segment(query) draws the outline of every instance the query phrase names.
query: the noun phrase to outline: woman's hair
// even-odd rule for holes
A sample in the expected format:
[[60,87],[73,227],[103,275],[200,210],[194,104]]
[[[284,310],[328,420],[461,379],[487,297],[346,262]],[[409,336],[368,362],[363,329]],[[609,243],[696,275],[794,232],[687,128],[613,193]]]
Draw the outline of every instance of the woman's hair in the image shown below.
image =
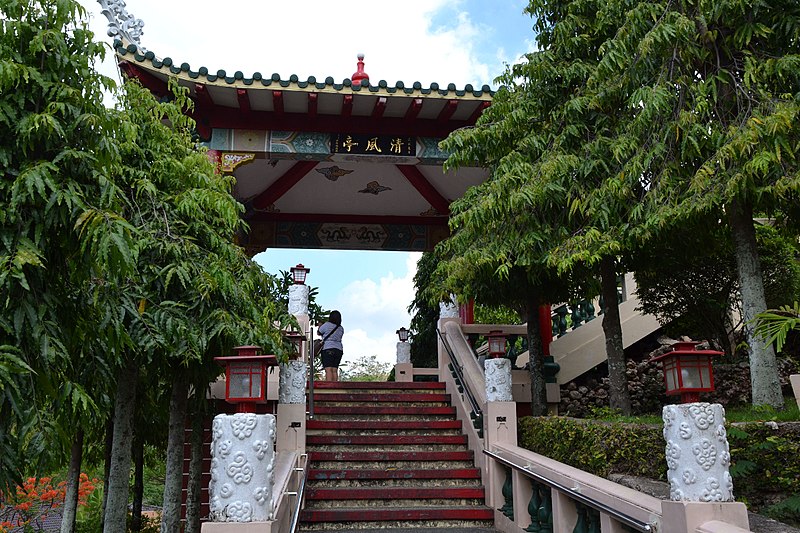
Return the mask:
[[333,323],[337,325],[341,325],[342,320],[341,313],[337,310],[332,310],[329,317],[329,322]]

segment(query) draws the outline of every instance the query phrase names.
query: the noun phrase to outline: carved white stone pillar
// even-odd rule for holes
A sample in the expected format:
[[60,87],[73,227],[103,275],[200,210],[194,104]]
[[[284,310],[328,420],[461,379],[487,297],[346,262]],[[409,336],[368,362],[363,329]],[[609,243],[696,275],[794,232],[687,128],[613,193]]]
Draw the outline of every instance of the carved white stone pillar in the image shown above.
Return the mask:
[[289,314],[294,315],[308,315],[309,291],[308,285],[298,284],[289,286],[288,295],[289,299],[288,310]]
[[398,364],[407,363],[411,363],[411,348],[410,343],[406,342],[397,342],[396,347],[396,361]]
[[509,402],[513,401],[512,388],[512,379],[511,364],[510,360],[503,358],[493,358],[484,360],[486,393],[488,402]]
[[274,449],[276,434],[276,423],[274,415],[258,415],[250,413],[240,413],[232,415],[217,415],[214,419],[211,452],[211,481],[209,485],[210,513],[213,522],[250,522],[267,521],[273,518],[272,495],[274,480],[273,470],[275,458]]
[[458,306],[454,303],[454,299],[444,302],[440,302],[439,306],[440,310],[439,319],[449,318],[459,318]]
[[712,502],[729,502],[734,500],[732,479],[729,472],[730,462],[730,452],[725,428],[724,409],[720,404],[698,403],[668,405],[663,408],[664,433],[670,490],[670,500],[675,501]]
[[299,360],[292,360],[280,365],[279,392],[279,403],[284,404],[306,404],[306,374],[307,364]]

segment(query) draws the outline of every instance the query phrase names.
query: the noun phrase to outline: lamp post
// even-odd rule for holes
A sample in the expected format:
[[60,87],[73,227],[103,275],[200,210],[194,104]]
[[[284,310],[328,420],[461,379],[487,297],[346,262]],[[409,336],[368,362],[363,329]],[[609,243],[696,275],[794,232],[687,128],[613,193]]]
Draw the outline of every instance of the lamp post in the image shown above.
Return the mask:
[[266,367],[276,365],[277,361],[274,355],[260,355],[261,346],[240,346],[233,349],[236,355],[224,357],[214,357],[215,362],[225,367],[226,377],[226,387],[225,398],[227,402],[237,404],[237,413],[255,413],[255,404],[266,402]]
[[299,357],[302,353],[302,344],[305,339],[306,341],[305,335],[299,332],[291,330],[287,330],[283,332],[283,337],[290,343],[292,351],[289,355],[290,360],[291,359]]
[[487,337],[488,337],[489,353],[491,358],[498,358],[503,357],[506,352],[506,336],[500,331],[490,331]]
[[292,278],[295,284],[304,285],[307,275],[310,271],[310,269],[303,266],[303,264],[299,264],[294,267],[291,267],[290,270]]
[[409,333],[411,332],[404,327],[402,327],[395,332],[398,336],[400,342],[407,342],[409,337]]
[[723,352],[712,350],[698,350],[697,346],[700,342],[692,341],[674,343],[672,351],[666,353],[653,359],[653,361],[662,361],[666,391],[666,395],[680,395],[681,403],[691,403],[699,401],[699,392],[714,391],[713,371],[710,357],[724,354]]

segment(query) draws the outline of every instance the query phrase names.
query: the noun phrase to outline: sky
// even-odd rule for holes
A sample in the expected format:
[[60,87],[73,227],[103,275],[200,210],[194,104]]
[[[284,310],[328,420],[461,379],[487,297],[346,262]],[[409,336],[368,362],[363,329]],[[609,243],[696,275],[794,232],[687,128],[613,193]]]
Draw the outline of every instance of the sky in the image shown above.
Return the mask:
[[[211,73],[223,69],[230,74],[240,69],[247,77],[258,71],[266,77],[276,72],[285,80],[295,73],[302,81],[313,75],[319,80],[331,76],[338,83],[355,73],[357,53],[365,53],[365,69],[373,83],[384,79],[391,85],[401,80],[407,87],[418,80],[425,87],[436,81],[441,87],[453,82],[460,90],[465,84],[495,86],[492,80],[524,53],[534,50],[533,20],[523,13],[526,0],[407,0],[403,2],[346,2],[338,0],[230,0],[226,2],[202,0],[185,1],[126,0],[127,13],[143,21],[142,45],[160,58],[171,57],[176,64],[188,63],[194,71],[205,65]],[[411,318],[407,309],[414,296],[413,278],[420,253],[364,251],[271,249],[254,257],[267,271],[276,274],[301,262],[311,269],[307,283],[319,289],[318,302],[326,309],[339,309],[343,315],[345,364],[364,356],[377,355],[380,360],[394,365],[398,327],[409,327]],[[98,39],[111,43],[100,4],[92,0],[79,0],[89,13],[91,28]],[[105,74],[119,81],[111,52],[99,68]]]

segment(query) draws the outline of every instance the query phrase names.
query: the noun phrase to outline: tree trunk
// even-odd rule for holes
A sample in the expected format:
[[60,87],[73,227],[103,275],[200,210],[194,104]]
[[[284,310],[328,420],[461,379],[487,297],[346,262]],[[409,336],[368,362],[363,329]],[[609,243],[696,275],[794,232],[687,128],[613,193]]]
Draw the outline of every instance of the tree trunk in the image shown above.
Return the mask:
[[131,531],[141,531],[142,527],[142,509],[143,503],[144,477],[143,473],[144,467],[144,440],[142,436],[137,434],[134,439],[133,448],[134,474],[131,526]]
[[610,385],[609,395],[610,407],[618,410],[625,415],[631,415],[631,404],[626,373],[627,369],[624,351],[617,290],[617,275],[614,257],[605,257],[600,261],[601,287],[604,303],[602,326],[606,342],[606,347]]
[[544,372],[544,355],[538,317],[538,304],[534,299],[530,299],[527,306],[527,329],[529,356],[529,369],[531,381],[531,408],[533,416],[547,416],[546,387]]
[[131,460],[131,447],[133,440],[133,424],[135,408],[136,392],[139,371],[136,359],[132,354],[126,354],[125,361],[118,374],[115,403],[113,441],[109,474],[107,483],[108,493],[103,533],[124,533],[126,529],[127,509]]
[[772,345],[755,335],[754,322],[757,314],[766,311],[766,303],[759,257],[755,237],[755,230],[752,217],[752,205],[734,200],[727,206],[734,246],[743,312],[743,325],[749,349],[750,370],[753,405],[768,405],[780,409],[784,406],[776,358]]
[[108,418],[105,428],[104,459],[104,468],[102,504],[100,529],[103,530],[105,522],[105,517],[109,487],[108,483],[109,481],[111,465],[111,455],[113,444],[114,418],[112,414]]
[[173,382],[170,408],[166,464],[166,469],[161,528],[161,533],[180,533],[180,516],[185,437],[185,425],[188,389],[188,382],[178,369]]
[[203,450],[203,418],[200,413],[196,413],[192,418],[191,447],[191,454],[187,492],[185,533],[200,533],[200,507]]
[[83,429],[79,427],[76,432],[72,443],[69,468],[67,473],[65,498],[62,510],[61,533],[74,533],[80,485],[80,479],[84,433]]

